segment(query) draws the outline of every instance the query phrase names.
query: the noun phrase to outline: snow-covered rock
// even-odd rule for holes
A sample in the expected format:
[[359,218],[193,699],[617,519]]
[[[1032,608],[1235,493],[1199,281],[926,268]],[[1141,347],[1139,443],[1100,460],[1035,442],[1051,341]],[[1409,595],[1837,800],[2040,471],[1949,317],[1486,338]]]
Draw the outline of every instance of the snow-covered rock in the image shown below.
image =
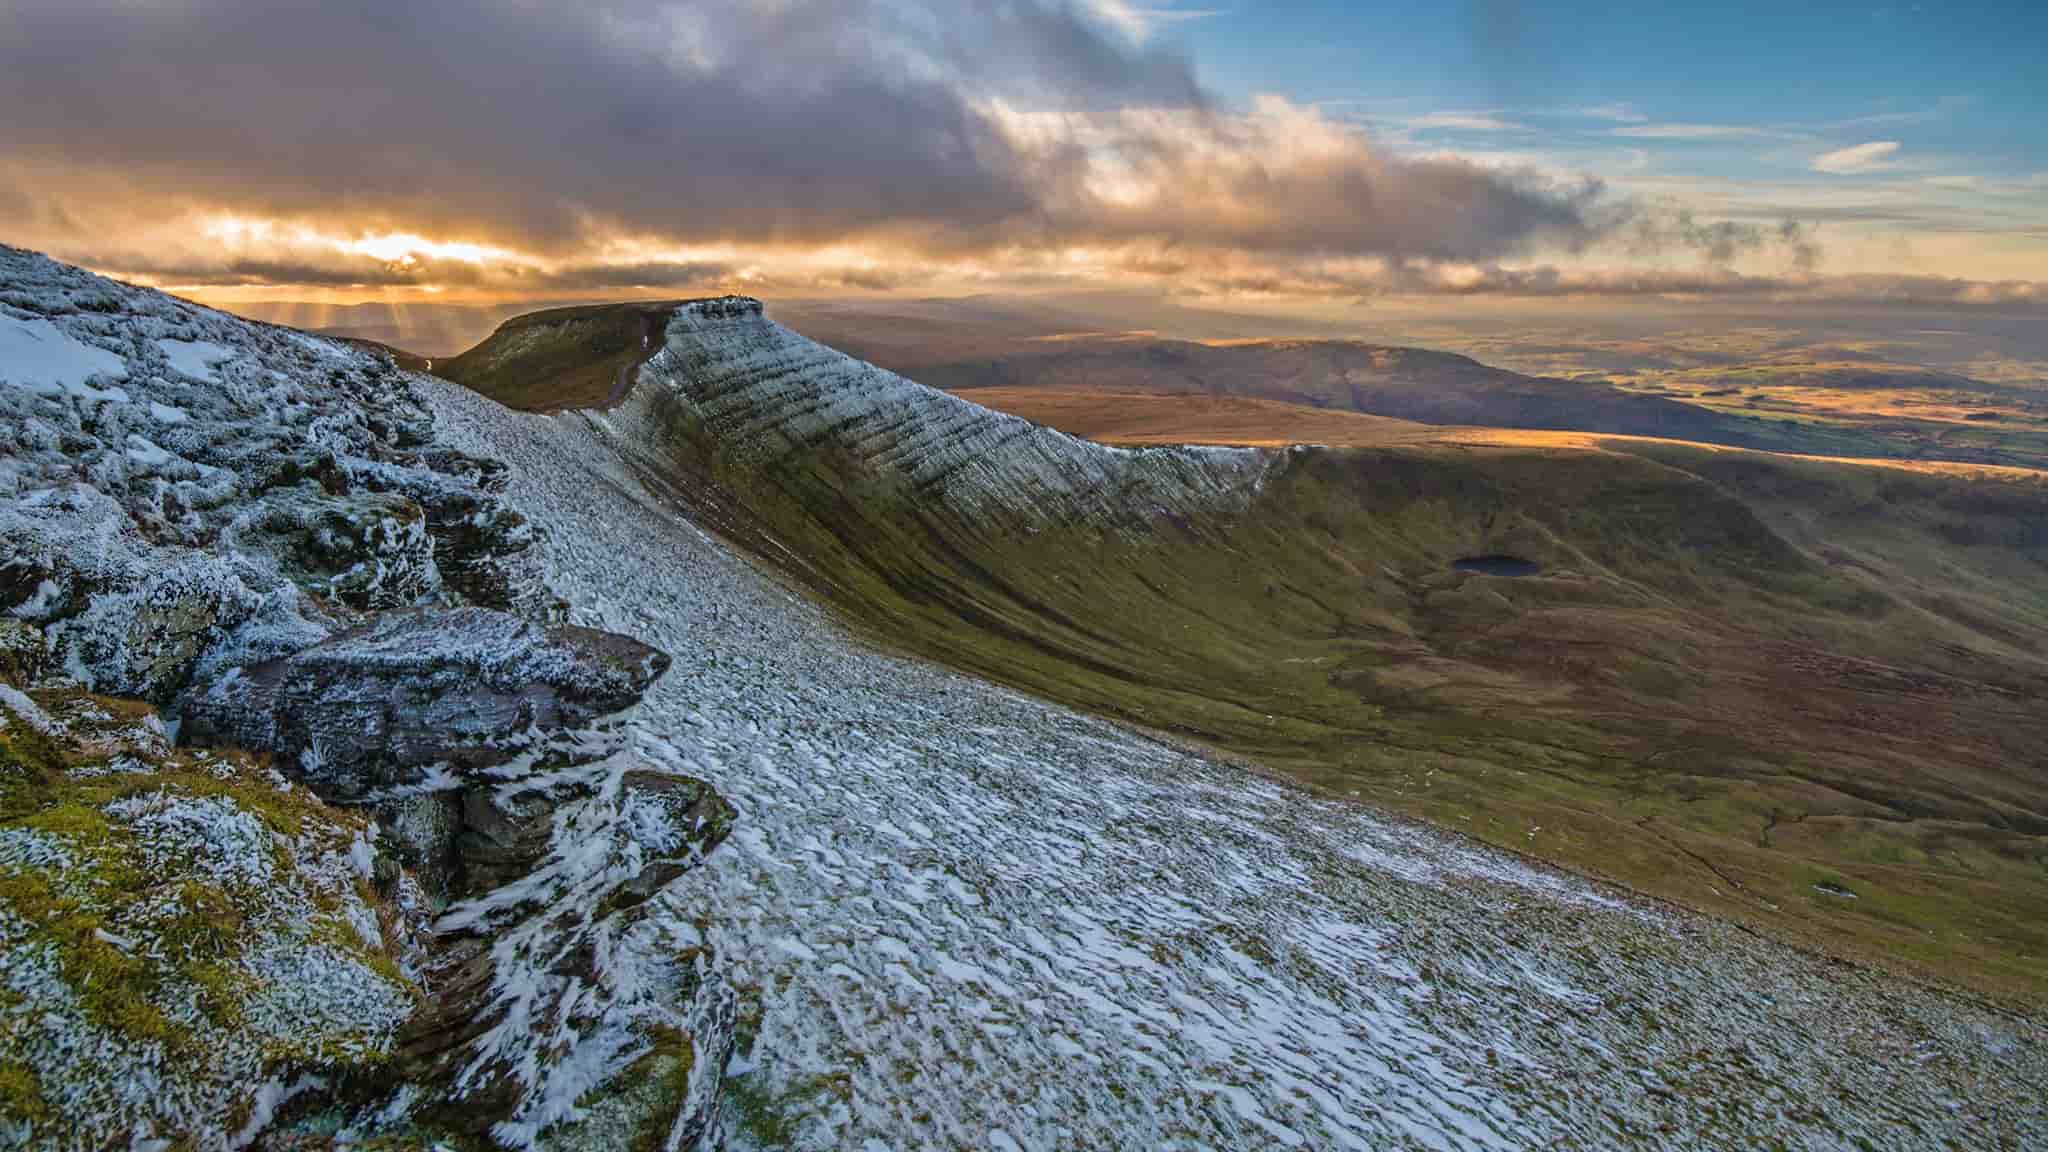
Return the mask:
[[629,707],[670,664],[666,655],[623,635],[564,625],[544,625],[492,609],[473,608],[393,611],[277,661],[237,667],[191,694],[183,712],[187,739],[269,752],[296,768],[296,776],[327,799],[358,803],[409,790],[433,790],[436,777],[493,775],[505,779],[532,773],[562,734],[577,736],[574,748],[586,762],[608,751],[599,740],[583,739],[592,721]]
[[[0,981],[0,1145],[233,1148],[274,1138],[382,1136],[422,1146],[465,1135],[511,1145],[688,1138],[677,1149],[717,1143],[716,1088],[733,1039],[733,1001],[699,939],[646,923],[650,894],[696,865],[726,835],[732,812],[711,791],[633,756],[617,726],[668,659],[629,637],[560,624],[563,606],[540,577],[535,526],[500,497],[505,469],[440,440],[416,380],[359,349],[237,319],[0,248]],[[177,749],[153,704],[187,716]]]

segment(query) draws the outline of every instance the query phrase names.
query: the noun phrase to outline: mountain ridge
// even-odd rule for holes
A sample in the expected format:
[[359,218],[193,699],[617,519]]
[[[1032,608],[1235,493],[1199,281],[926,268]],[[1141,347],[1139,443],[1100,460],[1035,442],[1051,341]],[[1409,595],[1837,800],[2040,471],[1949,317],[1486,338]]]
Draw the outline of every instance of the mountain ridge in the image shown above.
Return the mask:
[[[0,1015],[0,1123],[31,1146],[66,1147],[79,1131],[274,1148],[2029,1144],[2048,1130],[2038,1091],[2048,1038],[2029,1013],[1771,943],[1723,922],[897,652],[938,639],[921,610],[1040,648],[1040,673],[1102,688],[1119,679],[1195,708],[1231,665],[1278,674],[1317,653],[1291,644],[1339,614],[1382,636],[1399,602],[1415,644],[1472,602],[1653,605],[1696,587],[1712,566],[1679,559],[1647,566],[1629,527],[1668,499],[1704,511],[1669,541],[1736,550],[1759,572],[1710,589],[1762,606],[1838,590],[1788,525],[1674,465],[1633,457],[1120,450],[1075,441],[854,366],[747,315],[683,318],[616,407],[602,412],[522,413],[355,350],[0,252],[0,513],[108,546],[5,552],[0,593],[0,965],[91,959],[94,972],[155,977],[92,983],[137,1054],[92,1066],[29,1059],[33,1013]],[[266,993],[326,1004],[356,984],[263,967],[221,901],[157,937],[152,878],[216,857],[241,869],[299,835],[284,890],[337,886],[309,915],[382,986],[425,990],[334,1017],[373,1043],[338,1054],[328,1045],[265,1053],[274,1064],[224,1069],[149,1055],[213,1036]],[[77,861],[177,848],[145,870],[101,869],[114,904],[53,916],[48,887]],[[1470,573],[1419,580],[1402,567],[1471,553],[1471,542],[1527,554],[1544,565],[1536,583]],[[1003,432],[950,455],[916,438],[925,412]],[[1960,547],[2026,548],[2030,503],[1973,520],[1983,539]],[[1518,468],[1589,497],[1562,511],[1517,505]],[[202,950],[190,976],[134,944],[150,936]],[[1260,724],[1256,693],[1181,725]],[[1279,607],[1197,628],[1174,605]],[[1532,740],[1516,745],[1533,778],[1575,770]],[[150,1085],[116,1116],[90,1102],[106,1082]],[[1158,497],[1107,508],[1081,490],[1103,479]],[[536,723],[480,733],[464,719],[526,708]],[[980,647],[987,674],[1012,685],[1017,648]],[[202,744],[222,716],[258,754]],[[1412,644],[1404,676],[1450,667]],[[1513,675],[1464,678],[1457,691],[1512,688]],[[272,598],[213,596],[225,574]],[[1386,660],[1331,668],[1338,691]],[[1866,660],[1848,670],[1881,686],[1896,667]],[[348,1055],[372,1058],[364,1075],[322,1075]],[[1843,888],[1881,907],[1891,897],[1851,875]]]
[[[750,310],[712,330],[681,315],[624,407],[593,418],[643,429],[625,442],[697,515],[813,589],[879,639],[1088,709],[1253,756],[1340,791],[1368,782],[1375,800],[1453,825],[1522,816],[1568,838],[1545,854],[1787,934],[1881,956],[1910,941],[1892,920],[1943,919],[1925,897],[1961,877],[1888,871],[1858,849],[1846,857],[1822,840],[1754,830],[1804,812],[1888,833],[1877,812],[1989,821],[2002,839],[1996,883],[1959,937],[2009,940],[1978,954],[1993,985],[2028,987],[2023,865],[2048,810],[2026,737],[2044,718],[2015,702],[2043,689],[2043,542],[2025,528],[2048,504],[2038,476],[1976,482],[1643,442],[1597,450],[1422,441],[1353,452],[1259,449],[1264,465],[1224,503],[1110,499],[1111,514],[1019,497],[988,513],[979,500],[915,483],[886,432],[869,425],[873,395],[917,395],[965,420],[941,395],[800,338]],[[1942,682],[1969,686],[1934,710],[1955,748],[1888,726],[1883,786],[1859,781],[1870,766],[1826,749],[1854,739],[1859,675],[1856,654],[1925,705]],[[1646,805],[1615,767],[1692,741],[1743,767],[1706,770],[1699,785],[1755,818],[1696,820],[1676,795]],[[1502,772],[1546,742],[1569,769],[1556,786],[1489,800],[1459,756]],[[1851,912],[1813,897],[1826,872],[1850,864],[1882,877]],[[1458,558],[1505,551],[1551,570],[1521,581],[1449,571]],[[1916,556],[1951,549],[1967,530],[2017,550],[1980,549],[1982,569],[1923,570]],[[1359,741],[1439,759],[1434,800],[1415,794],[1396,758],[1359,755]],[[1843,800],[1770,783],[1788,757]],[[1215,450],[1139,449],[1131,460],[1213,460]],[[803,436],[774,431],[783,408],[819,418]],[[1768,898],[1731,889],[1723,874],[1747,867]],[[1787,661],[1824,672],[1798,689],[1776,669]],[[1919,952],[1918,971],[1942,970],[1949,945]],[[1638,810],[1627,820],[1594,815],[1617,801]],[[1481,838],[1522,847],[1503,825]],[[731,324],[751,328],[733,354]],[[1842,504],[1816,522],[1813,502]],[[1812,693],[1811,716],[1787,706]],[[1874,922],[1863,909],[1897,902]]]

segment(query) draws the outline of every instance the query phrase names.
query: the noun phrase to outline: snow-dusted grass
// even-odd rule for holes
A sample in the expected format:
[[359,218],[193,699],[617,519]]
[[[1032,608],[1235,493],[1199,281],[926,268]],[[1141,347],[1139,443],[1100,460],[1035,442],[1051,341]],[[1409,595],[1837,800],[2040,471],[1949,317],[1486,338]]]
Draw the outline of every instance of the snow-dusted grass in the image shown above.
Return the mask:
[[[1452,1148],[1668,1146],[1913,1147],[1942,1142],[2023,1145],[2048,1139],[2039,1086],[2048,1075],[2040,1027],[1862,972],[1845,969],[1358,807],[1324,801],[1035,700],[862,647],[801,599],[734,556],[642,486],[626,460],[660,459],[635,398],[605,418],[520,416],[450,386],[433,397],[446,435],[513,464],[508,499],[549,528],[548,571],[586,623],[634,633],[677,657],[631,725],[639,757],[713,783],[741,812],[728,844],[658,898],[663,921],[703,935],[718,971],[739,986],[749,1045],[733,1088],[743,1145],[756,1138],[808,1148]],[[1030,496],[1031,476],[986,446],[968,454],[932,445],[954,463],[931,484],[970,484],[991,501]],[[802,437],[814,411],[855,414],[879,404],[863,393],[793,410],[774,435]],[[643,371],[639,388],[699,388],[672,348]],[[765,364],[779,356],[771,334],[750,333],[738,351]],[[901,386],[862,375],[841,380],[851,390]],[[798,389],[778,371],[755,374],[761,387]]]
[[368,831],[362,818],[324,807],[303,790],[287,791],[244,758],[173,751],[154,730],[74,689],[40,689],[42,727],[0,729],[0,1029],[0,1114],[23,1125],[30,1144],[52,1148],[181,1139],[224,1147],[269,1076],[294,1066],[365,1070],[387,1060],[400,1025],[412,1013],[414,989],[399,973],[356,859]]

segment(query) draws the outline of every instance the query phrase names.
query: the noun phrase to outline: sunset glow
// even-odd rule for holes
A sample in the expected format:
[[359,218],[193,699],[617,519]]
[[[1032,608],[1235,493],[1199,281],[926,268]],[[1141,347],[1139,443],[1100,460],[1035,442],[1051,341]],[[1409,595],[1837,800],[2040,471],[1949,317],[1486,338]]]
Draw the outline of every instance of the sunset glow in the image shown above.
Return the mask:
[[[1231,11],[1185,4],[1029,4],[989,21],[952,6],[617,0],[595,21],[544,7],[476,8],[455,0],[398,10],[376,24],[224,0],[132,7],[30,3],[7,16],[0,98],[45,111],[0,128],[10,241],[214,301],[548,301],[741,290],[786,297],[1125,291],[1196,304],[1284,299],[1319,309],[1384,307],[1399,298],[1710,297],[2037,307],[2048,272],[2048,144],[2037,129],[2001,136],[2002,113],[2043,95],[2037,69],[1961,54],[1963,32],[1931,13],[1864,13],[1784,27],[1780,39],[1746,48],[1756,67],[1827,69],[1831,99],[1790,119],[1732,80],[1655,54],[1739,35],[1740,11],[1614,29],[1556,12],[1497,29],[1491,7],[1452,5],[1425,18],[1313,1]],[[195,90],[140,89],[118,139],[81,121],[106,76],[161,75],[183,62],[209,83]],[[1537,62],[1583,33],[1596,55],[1567,78]],[[94,60],[20,55],[88,27]],[[504,65],[539,40],[548,43],[547,77],[508,80]],[[475,37],[457,54],[438,37],[449,25]],[[1503,34],[1521,41],[1509,56],[1487,56]]]

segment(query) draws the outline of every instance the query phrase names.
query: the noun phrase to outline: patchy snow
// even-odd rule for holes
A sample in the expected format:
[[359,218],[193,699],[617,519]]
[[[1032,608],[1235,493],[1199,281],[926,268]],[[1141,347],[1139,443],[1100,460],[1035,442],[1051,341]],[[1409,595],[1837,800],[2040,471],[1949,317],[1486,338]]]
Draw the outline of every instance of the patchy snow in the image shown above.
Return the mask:
[[126,399],[126,393],[119,389],[95,389],[86,382],[94,377],[115,380],[127,377],[126,361],[119,354],[81,341],[42,318],[21,318],[0,310],[0,382],[48,394],[70,394],[86,400]]
[[[51,722],[38,705],[24,693],[10,685],[0,683],[0,704],[32,728],[44,732],[52,731]],[[0,714],[0,725],[4,725],[6,717]]]
[[[625,405],[601,416],[517,415],[451,385],[432,392],[443,434],[512,465],[508,499],[548,528],[548,575],[573,603],[577,622],[631,632],[676,656],[631,723],[632,758],[712,783],[741,813],[727,844],[656,898],[678,940],[702,936],[718,972],[740,989],[753,1043],[730,1065],[756,1099],[771,1100],[801,1148],[928,1147],[1508,1148],[1783,1144],[1794,1148],[2048,1141],[2039,1027],[1865,972],[1850,971],[1371,810],[1326,800],[987,684],[871,650],[712,539],[637,481],[632,462],[657,459],[652,389],[679,390],[732,416],[722,432],[769,446],[867,430],[877,407],[941,420],[902,465],[975,501],[1035,500],[1041,478],[1059,500],[1092,498],[1049,477],[1124,467],[1047,442],[1010,457],[984,434],[993,415],[947,404],[903,381],[832,362],[754,318],[680,318]],[[448,925],[486,922],[509,904],[570,898],[576,877],[609,857],[591,830],[621,818],[596,801],[563,817],[554,869],[451,915]],[[1161,459],[1160,475],[1210,478],[1175,490],[1204,500],[1250,480],[1242,466]],[[707,341],[706,323],[756,326]],[[1943,1055],[1925,1064],[1908,1058],[1924,1043]]]
[[173,455],[140,434],[130,433],[126,441],[125,450],[130,460],[145,467],[159,467],[168,463],[173,459]]
[[237,353],[235,349],[209,340],[160,339],[154,341],[171,369],[184,376],[208,383],[220,383],[221,376],[216,366],[235,357]]
[[161,867],[175,862],[214,880],[255,886],[271,881],[276,868],[270,837],[256,817],[225,797],[190,798],[159,790],[117,801],[107,807],[107,815],[130,827],[152,866]]

